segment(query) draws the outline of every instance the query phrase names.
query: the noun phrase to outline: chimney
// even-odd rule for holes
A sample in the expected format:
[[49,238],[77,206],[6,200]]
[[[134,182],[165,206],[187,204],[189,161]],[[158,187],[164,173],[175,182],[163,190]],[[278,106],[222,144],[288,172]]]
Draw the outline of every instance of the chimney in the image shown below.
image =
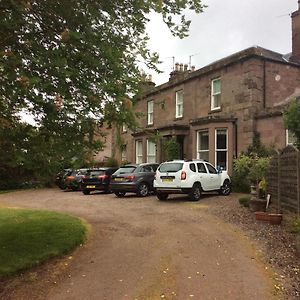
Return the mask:
[[292,13],[292,55],[290,59],[292,61],[298,63],[300,63],[300,0],[298,0],[298,10]]

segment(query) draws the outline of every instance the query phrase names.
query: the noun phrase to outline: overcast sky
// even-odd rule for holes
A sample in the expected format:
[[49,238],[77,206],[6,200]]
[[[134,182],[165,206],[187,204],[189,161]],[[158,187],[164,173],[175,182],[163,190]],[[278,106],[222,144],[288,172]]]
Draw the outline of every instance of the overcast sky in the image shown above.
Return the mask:
[[151,20],[148,27],[148,32],[150,36],[150,40],[149,45],[151,50],[158,52],[163,63],[160,68],[164,73],[159,75],[151,71],[153,77],[153,81],[157,84],[161,84],[168,81],[169,74],[172,70],[173,62],[172,57],[175,56],[175,62],[184,63],[189,63],[189,56],[193,55],[190,62],[198,69],[212,62],[249,47],[256,45],[284,54],[291,52],[291,40],[292,36],[291,31],[291,19],[290,14],[298,8],[297,0],[203,0],[204,4],[208,5],[204,12],[198,15],[190,12],[186,15],[192,20],[189,37],[181,40],[172,36],[168,30],[167,26],[161,21],[161,16],[155,15],[151,15]]

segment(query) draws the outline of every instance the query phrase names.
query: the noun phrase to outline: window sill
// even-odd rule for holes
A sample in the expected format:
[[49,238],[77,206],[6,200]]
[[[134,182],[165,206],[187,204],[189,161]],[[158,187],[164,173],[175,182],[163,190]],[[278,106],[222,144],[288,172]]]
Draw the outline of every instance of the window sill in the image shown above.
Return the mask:
[[183,118],[183,116],[179,117],[175,117],[174,120],[175,121],[184,119]]
[[212,109],[209,111],[209,115],[210,114],[218,112],[221,112],[222,110],[222,109],[220,106],[219,108]]

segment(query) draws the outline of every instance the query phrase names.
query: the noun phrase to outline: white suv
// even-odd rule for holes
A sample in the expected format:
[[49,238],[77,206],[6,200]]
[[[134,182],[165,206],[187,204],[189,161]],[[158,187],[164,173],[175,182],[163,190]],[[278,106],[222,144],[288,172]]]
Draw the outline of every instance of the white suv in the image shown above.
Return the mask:
[[190,200],[197,201],[200,199],[202,191],[217,191],[223,195],[229,195],[231,190],[230,183],[230,178],[226,171],[217,171],[213,165],[208,162],[201,160],[191,160],[187,161],[183,160],[175,160],[161,163],[156,172],[154,183],[154,187],[156,190],[157,196],[159,200],[163,200],[167,199],[169,194],[189,194]]

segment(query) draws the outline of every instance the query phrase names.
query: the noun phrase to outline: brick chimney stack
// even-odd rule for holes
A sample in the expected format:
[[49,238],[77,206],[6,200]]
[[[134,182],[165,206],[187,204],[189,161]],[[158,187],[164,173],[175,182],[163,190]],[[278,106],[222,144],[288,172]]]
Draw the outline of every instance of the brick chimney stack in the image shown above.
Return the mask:
[[300,63],[300,0],[298,0],[298,10],[292,13],[292,55],[290,59],[291,61],[295,62]]

